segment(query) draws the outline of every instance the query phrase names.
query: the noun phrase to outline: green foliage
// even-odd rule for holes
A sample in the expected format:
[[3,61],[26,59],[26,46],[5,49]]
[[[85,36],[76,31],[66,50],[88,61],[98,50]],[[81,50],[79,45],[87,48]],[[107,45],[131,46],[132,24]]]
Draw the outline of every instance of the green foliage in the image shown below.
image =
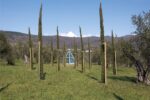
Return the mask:
[[28,44],[30,43],[22,41],[18,41],[14,46],[13,44],[13,48],[12,46],[15,58],[20,59],[24,59],[24,55],[28,55],[29,57],[29,48],[28,50],[29,46]]
[[42,4],[41,4],[39,16],[38,29],[38,41],[42,41]]
[[15,63],[15,60],[13,59],[15,59],[13,55],[13,50],[11,46],[7,40],[7,39],[4,34],[0,33],[0,57],[1,59],[5,59],[7,62],[7,64],[12,65],[16,64]]
[[146,12],[142,12],[144,13],[138,15],[134,15],[132,18],[133,25],[135,25],[136,29],[135,34],[137,34],[137,36],[133,39],[132,44],[134,47],[137,52],[138,50],[138,55],[140,55],[140,57],[138,57],[143,59],[142,63],[143,62],[144,64],[148,64],[148,60],[150,57],[150,51],[149,53],[150,49],[150,11]]
[[31,37],[32,39],[31,34],[30,27],[28,30],[29,42],[29,48],[32,48],[33,43],[32,45],[32,41]]
[[104,44],[103,43],[105,42],[104,33],[104,25],[103,21],[104,23],[103,18],[102,5],[101,1],[100,3],[100,7],[99,11],[100,17],[100,28],[101,30],[100,35],[101,39],[100,40],[101,44],[100,49],[100,55],[101,55],[100,57],[102,68],[101,72],[102,70],[101,75],[101,80],[104,84],[105,82],[105,72],[104,59],[104,55],[103,57],[104,53]]
[[53,42],[53,38],[51,36],[51,64],[53,67],[54,59],[54,55]]
[[46,64],[50,63],[51,59],[51,55],[50,57],[51,53],[50,48],[46,46],[43,46],[43,50],[42,54],[43,58],[43,63],[47,63]]
[[100,65],[100,49],[98,48],[93,48],[92,51],[92,59],[91,57],[92,63]]
[[116,54],[115,45],[114,34],[112,30],[112,62],[113,70],[113,74],[116,75],[117,73],[116,58]]
[[[122,51],[123,47],[124,48],[129,52],[131,53],[129,54],[134,54],[135,52],[135,50],[134,50],[132,45],[131,42],[132,44],[131,40],[129,40],[127,41],[122,38],[121,38],[117,40],[119,42],[116,43],[117,47],[116,49],[117,53],[117,59],[118,57],[117,61],[117,65],[121,65],[127,67],[131,67],[133,63],[126,57]],[[119,59],[120,58],[122,59]]]
[[114,41],[115,43],[114,38],[114,34],[112,30],[112,53],[114,53],[115,49],[115,44]]
[[[100,1],[100,8],[99,12],[100,16],[100,28],[101,30],[100,34],[101,40],[101,46],[102,44],[105,40],[104,35],[104,23],[103,19],[104,21],[103,17],[102,4]],[[103,47],[102,46],[102,48],[103,48]]]

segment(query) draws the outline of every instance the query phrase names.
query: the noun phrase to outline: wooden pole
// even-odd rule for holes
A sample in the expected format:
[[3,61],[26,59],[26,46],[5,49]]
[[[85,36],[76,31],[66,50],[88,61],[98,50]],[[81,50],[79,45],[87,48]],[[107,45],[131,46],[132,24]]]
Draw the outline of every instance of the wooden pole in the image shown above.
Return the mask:
[[105,83],[106,86],[107,84],[107,45],[105,41],[104,44],[104,71],[105,79],[104,77]]

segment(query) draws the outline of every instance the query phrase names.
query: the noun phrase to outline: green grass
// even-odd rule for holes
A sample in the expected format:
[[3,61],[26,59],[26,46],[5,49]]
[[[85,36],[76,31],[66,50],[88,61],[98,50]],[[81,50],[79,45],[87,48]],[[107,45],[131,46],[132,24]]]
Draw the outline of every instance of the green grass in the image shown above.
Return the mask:
[[[126,68],[122,67],[118,68],[118,75],[113,77],[112,73],[112,69],[110,67],[108,70],[108,85],[106,86],[102,83],[100,83],[100,68],[98,65],[94,65],[91,70],[86,69],[86,72],[82,74],[79,70],[80,68],[79,66],[78,70],[73,69],[73,66],[61,67],[61,71],[57,73],[57,69],[56,66],[51,67],[50,65],[44,65],[44,67],[46,74],[46,79],[44,80],[39,80],[38,71],[38,69],[34,70],[31,71],[29,67],[24,65],[23,63],[17,63],[17,65],[15,66],[7,66],[3,64],[0,65],[0,100],[150,100],[150,86],[148,86],[141,84],[136,84],[135,82],[136,78],[135,80],[136,73],[133,68]],[[34,66],[37,67],[37,65]]]

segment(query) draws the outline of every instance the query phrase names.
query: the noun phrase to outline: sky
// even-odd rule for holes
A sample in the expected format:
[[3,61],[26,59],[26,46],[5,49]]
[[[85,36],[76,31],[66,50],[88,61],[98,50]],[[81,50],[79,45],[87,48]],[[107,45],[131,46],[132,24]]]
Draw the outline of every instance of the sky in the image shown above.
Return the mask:
[[[82,29],[83,36],[99,36],[100,31],[99,10],[100,0],[42,0],[43,8],[43,35],[55,35],[56,33],[56,27],[59,26],[60,35],[65,36],[79,36],[79,25],[80,27],[81,25]],[[111,33],[112,29],[117,36],[131,35],[130,34],[135,31],[135,26],[132,25],[131,17],[134,15],[140,14],[144,11],[146,12],[150,10],[150,0],[102,0],[102,6],[103,10],[105,34],[106,36],[111,35]],[[26,33],[28,32],[28,27],[32,28],[31,29],[32,34],[37,35],[38,31],[38,22],[39,12],[41,0],[0,0],[0,30],[14,31]]]

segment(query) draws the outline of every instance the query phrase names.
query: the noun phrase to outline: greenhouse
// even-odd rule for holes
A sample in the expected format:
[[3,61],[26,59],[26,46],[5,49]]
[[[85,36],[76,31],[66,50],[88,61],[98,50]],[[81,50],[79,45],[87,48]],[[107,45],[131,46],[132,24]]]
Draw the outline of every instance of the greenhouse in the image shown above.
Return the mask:
[[66,54],[66,63],[69,64],[74,64],[74,57],[71,50],[69,48]]

